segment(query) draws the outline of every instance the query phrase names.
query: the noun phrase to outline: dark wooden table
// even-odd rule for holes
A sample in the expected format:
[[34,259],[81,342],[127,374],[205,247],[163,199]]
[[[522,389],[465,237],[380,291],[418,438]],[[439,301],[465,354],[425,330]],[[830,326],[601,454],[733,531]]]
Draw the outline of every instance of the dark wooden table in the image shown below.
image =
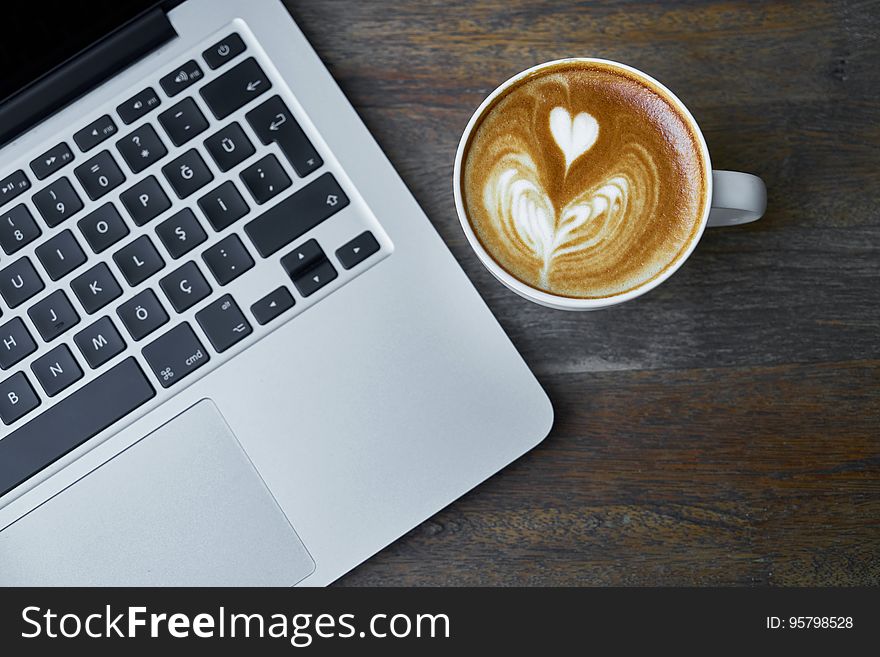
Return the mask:
[[[880,583],[880,45],[880,2],[659,2],[549,3],[508,1],[366,2],[355,0],[289,0],[292,13],[552,398],[556,411],[555,429],[538,448],[341,579],[341,584],[743,585],[835,585]],[[496,85],[517,71],[543,61],[573,55],[598,56],[629,63],[664,81],[690,108],[703,128],[716,167],[756,172],[769,188],[769,210],[757,225],[708,231],[687,265],[660,288],[620,308],[583,314],[549,310],[522,300],[495,282],[470,250],[457,222],[451,194],[452,161],[459,137],[473,109]]]

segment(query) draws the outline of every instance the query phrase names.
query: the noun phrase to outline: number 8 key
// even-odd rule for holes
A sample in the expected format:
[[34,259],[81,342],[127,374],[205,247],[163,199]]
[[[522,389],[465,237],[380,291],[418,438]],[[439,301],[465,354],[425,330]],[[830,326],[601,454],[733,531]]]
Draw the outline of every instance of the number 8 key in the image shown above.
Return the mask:
[[11,255],[40,236],[41,232],[36,222],[24,204],[20,204],[0,215],[0,246],[6,254]]

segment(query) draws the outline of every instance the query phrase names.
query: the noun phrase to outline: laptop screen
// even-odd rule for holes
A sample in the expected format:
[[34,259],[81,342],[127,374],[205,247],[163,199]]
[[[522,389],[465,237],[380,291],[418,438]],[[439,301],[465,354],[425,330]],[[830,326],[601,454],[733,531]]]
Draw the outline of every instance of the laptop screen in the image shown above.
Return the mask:
[[20,1],[3,3],[2,14],[3,37],[0,39],[0,102],[4,101],[29,83],[51,70],[140,13],[160,3],[155,0],[91,0],[84,2],[45,0]]

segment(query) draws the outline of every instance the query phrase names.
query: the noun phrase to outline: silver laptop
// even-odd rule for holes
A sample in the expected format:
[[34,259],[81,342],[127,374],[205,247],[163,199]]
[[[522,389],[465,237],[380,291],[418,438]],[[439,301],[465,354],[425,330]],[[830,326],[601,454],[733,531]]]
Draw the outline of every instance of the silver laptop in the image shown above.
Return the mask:
[[554,417],[547,397],[282,5],[276,0],[188,0],[124,3],[102,15],[82,15],[84,5],[69,3],[65,16],[41,16],[42,4],[9,10],[20,56],[5,81],[0,108],[0,248],[0,585],[324,585],[334,580],[530,449],[547,435]]

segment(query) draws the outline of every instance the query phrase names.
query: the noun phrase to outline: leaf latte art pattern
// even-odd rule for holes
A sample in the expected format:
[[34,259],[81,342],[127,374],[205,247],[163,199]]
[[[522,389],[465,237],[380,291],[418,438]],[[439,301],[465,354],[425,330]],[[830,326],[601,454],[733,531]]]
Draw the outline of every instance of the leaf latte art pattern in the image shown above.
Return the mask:
[[649,156],[640,147],[635,147],[624,159],[629,165],[586,190],[563,206],[558,212],[542,187],[536,166],[528,154],[512,154],[498,165],[484,187],[483,202],[498,231],[504,235],[511,245],[527,256],[532,255],[540,259],[539,284],[545,288],[550,285],[549,276],[555,259],[601,245],[605,241],[622,239],[626,226],[624,222],[631,200],[630,189],[650,190],[657,187]]
[[515,85],[486,109],[473,130],[463,158],[461,192],[468,220],[483,248],[500,267],[529,286],[557,295],[579,298],[598,298],[616,295],[639,286],[663,272],[695,238],[707,200],[705,177],[708,165],[690,125],[661,93],[607,65],[562,64]]

